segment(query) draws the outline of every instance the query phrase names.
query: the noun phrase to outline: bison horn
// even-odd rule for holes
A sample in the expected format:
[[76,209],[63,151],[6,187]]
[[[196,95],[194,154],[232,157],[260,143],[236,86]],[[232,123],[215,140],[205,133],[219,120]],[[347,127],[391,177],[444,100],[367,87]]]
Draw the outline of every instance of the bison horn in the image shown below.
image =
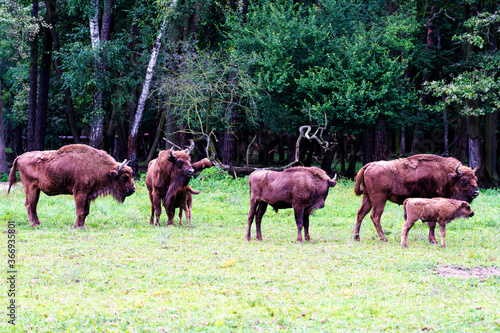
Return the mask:
[[337,174],[335,174],[333,179],[331,180],[336,181],[337,177]]
[[461,164],[461,162],[459,162],[455,169],[456,174],[459,176],[461,176],[461,174],[458,169],[459,169],[459,167]]
[[120,171],[122,170],[124,166],[126,166],[129,162],[126,158],[121,164],[119,168],[118,172],[122,172]]
[[475,166],[476,165],[474,169],[473,170],[474,174],[475,173],[478,171],[479,167],[479,163],[475,162]]

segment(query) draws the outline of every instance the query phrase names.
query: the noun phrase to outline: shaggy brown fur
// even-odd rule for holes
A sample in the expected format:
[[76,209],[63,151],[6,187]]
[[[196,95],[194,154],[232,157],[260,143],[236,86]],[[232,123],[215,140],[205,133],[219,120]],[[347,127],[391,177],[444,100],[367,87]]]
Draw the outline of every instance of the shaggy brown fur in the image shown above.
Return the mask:
[[381,227],[380,220],[387,200],[401,205],[405,199],[417,197],[426,198],[440,197],[451,198],[471,202],[479,193],[476,176],[471,168],[461,165],[459,161],[454,158],[445,158],[434,155],[423,154],[391,161],[381,161],[368,163],[357,173],[355,185],[355,195],[363,195],[363,202],[357,213],[357,221],[354,230],[354,240],[360,241],[359,234],[362,220],[372,209],[371,218],[381,241],[388,241]]
[[125,165],[125,162],[121,165],[105,152],[85,145],[76,144],[65,146],[55,151],[34,151],[23,154],[15,159],[9,177],[9,194],[11,186],[17,183],[16,170],[19,170],[21,180],[26,197],[25,205],[28,213],[28,217],[33,226],[40,225],[36,210],[39,197],[41,191],[50,196],[54,195],[67,194],[73,195],[75,200],[77,217],[74,227],[83,229],[86,217],[89,213],[90,202],[99,196],[112,195],[117,201],[122,202],[135,191],[131,168]]
[[406,222],[403,224],[401,236],[401,245],[407,248],[408,233],[415,223],[420,219],[424,222],[428,223],[430,229],[429,240],[432,243],[437,243],[434,233],[435,224],[438,222],[441,236],[441,247],[445,249],[446,224],[457,218],[465,218],[472,217],[474,214],[468,202],[458,200],[443,198],[424,199],[422,198],[411,198],[405,200],[403,205]]
[[[185,191],[191,178],[196,172],[213,165],[207,158],[191,165],[190,157],[185,151],[160,151],[158,158],[151,161],[148,166],[148,171],[146,177],[146,186],[147,186],[151,203],[151,211],[150,224],[160,226],[161,205],[163,201],[168,217],[168,225],[173,224],[175,208],[175,196],[181,191]],[[153,221],[156,215],[156,223]]]
[[250,194],[250,209],[248,217],[248,226],[246,236],[247,241],[251,241],[251,225],[255,216],[256,226],[256,238],[262,241],[261,228],[261,221],[269,203],[277,212],[278,209],[293,208],[298,231],[297,242],[302,244],[302,227],[305,231],[305,240],[310,241],[309,228],[309,216],[316,209],[323,208],[327,197],[329,188],[334,187],[337,183],[335,179],[330,179],[324,170],[314,167],[293,167],[281,172],[262,170],[255,171],[249,176]]

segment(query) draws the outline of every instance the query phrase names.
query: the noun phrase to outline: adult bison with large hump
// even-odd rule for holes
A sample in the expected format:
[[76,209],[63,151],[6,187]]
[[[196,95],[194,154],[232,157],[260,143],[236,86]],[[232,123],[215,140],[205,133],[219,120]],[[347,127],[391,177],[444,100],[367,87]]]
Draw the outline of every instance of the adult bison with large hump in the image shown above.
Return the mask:
[[[212,162],[206,158],[195,163],[191,164],[191,159],[189,155],[186,151],[176,151],[171,150],[160,152],[158,158],[153,160],[149,163],[146,178],[146,184],[149,194],[151,205],[151,211],[150,224],[160,226],[161,205],[163,201],[168,217],[168,225],[172,225],[175,211],[176,200],[177,196],[189,195],[181,192],[189,191],[188,186],[189,181],[194,175],[202,170],[213,166]],[[156,215],[156,222],[153,221]]]
[[[387,200],[401,205],[408,198],[424,198],[443,197],[466,201],[470,203],[479,193],[475,171],[468,167],[462,165],[457,159],[450,157],[446,158],[435,155],[422,154],[390,161],[379,161],[366,164],[357,174],[355,184],[355,195],[363,195],[363,201],[357,213],[357,219],[354,231],[354,239],[360,241],[359,233],[363,218],[372,210],[371,218],[381,241],[388,241],[381,227],[380,220]],[[429,233],[434,233],[432,226]]]
[[120,164],[104,151],[95,149],[89,146],[78,144],[64,146],[58,150],[46,151],[35,151],[24,153],[15,159],[9,175],[9,193],[12,185],[17,182],[16,171],[18,169],[26,198],[25,204],[30,222],[35,226],[40,224],[36,210],[41,191],[50,196],[64,194],[73,195],[75,201],[77,217],[74,228],[84,228],[85,219],[89,212],[90,202],[99,196],[112,195],[118,202],[123,202],[127,196],[132,195],[135,191],[131,168],[126,165],[126,161]]
[[251,241],[251,227],[254,217],[256,224],[256,236],[258,240],[262,240],[261,229],[261,220],[269,204],[276,212],[280,209],[293,208],[298,231],[297,242],[302,244],[302,228],[304,228],[306,242],[310,240],[309,229],[309,217],[315,209],[319,209],[324,207],[328,192],[330,187],[334,187],[337,183],[336,178],[330,179],[324,170],[316,167],[293,167],[280,172],[265,170],[258,170],[253,172],[249,178],[250,192],[250,209],[248,217],[248,226],[246,236],[247,241]]

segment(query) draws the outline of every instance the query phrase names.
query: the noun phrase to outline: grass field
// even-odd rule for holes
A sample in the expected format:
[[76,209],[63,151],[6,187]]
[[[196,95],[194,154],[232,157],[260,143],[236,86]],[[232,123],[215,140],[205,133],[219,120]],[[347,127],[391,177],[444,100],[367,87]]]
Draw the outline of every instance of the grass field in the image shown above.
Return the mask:
[[[500,268],[500,196],[498,191],[484,189],[472,205],[476,214],[473,218],[456,220],[447,226],[446,249],[427,243],[427,226],[419,222],[410,232],[407,250],[399,246],[403,218],[402,207],[389,203],[382,218],[382,225],[389,240],[386,244],[379,241],[370,218],[365,218],[361,231],[361,242],[352,241],[352,230],[361,199],[353,194],[353,181],[341,180],[330,192],[325,208],[311,216],[311,243],[296,244],[296,230],[292,210],[283,210],[276,214],[270,208],[264,217],[262,228],[264,241],[244,241],[249,203],[247,178],[235,180],[224,175],[216,175],[203,180],[192,180],[192,187],[203,192],[194,198],[193,223],[188,226],[165,227],[166,215],[162,214],[162,228],[149,226],[150,203],[143,180],[136,184],[136,193],[120,205],[108,197],[97,199],[91,206],[85,230],[74,230],[75,211],[72,196],[48,197],[42,194],[38,210],[42,226],[34,230],[28,225],[21,185],[16,187],[6,199],[4,191],[0,192],[0,218],[5,231],[9,220],[16,223],[16,326],[8,325],[8,285],[5,278],[1,294],[0,331],[39,332],[163,332],[189,331],[210,332],[272,331],[301,332],[378,332],[382,331],[407,332],[487,332],[500,331],[500,276],[461,278],[441,276],[436,269],[447,266],[465,271],[479,267]],[[7,276],[7,233],[3,233],[0,252],[0,260]]]

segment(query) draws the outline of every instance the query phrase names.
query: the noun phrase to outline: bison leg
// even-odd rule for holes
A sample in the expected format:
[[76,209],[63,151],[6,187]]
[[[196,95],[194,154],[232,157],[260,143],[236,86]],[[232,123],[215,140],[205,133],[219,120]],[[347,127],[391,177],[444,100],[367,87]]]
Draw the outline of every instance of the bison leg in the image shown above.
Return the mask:
[[[165,204],[165,209],[167,214],[168,220],[167,226],[168,225],[173,225],[174,223],[175,210],[175,206],[173,204],[169,206],[166,205],[166,202]],[[182,209],[181,210],[182,212]]]
[[155,211],[153,201],[153,197],[151,193],[149,193],[149,196],[151,204],[151,212],[150,221],[150,225],[153,225],[154,223],[154,217]]
[[304,210],[300,208],[294,208],[294,212],[297,228],[298,233],[297,236],[297,243],[303,244],[302,234],[302,230],[304,223]]
[[41,224],[40,223],[39,218],[38,218],[36,210],[40,195],[40,189],[38,188],[28,188],[28,186],[26,186],[24,191],[25,193],[25,205],[27,212],[29,221],[32,225],[34,227]]
[[437,244],[437,241],[435,235],[435,230],[436,222],[428,222],[429,230],[429,234],[428,238],[431,244]]
[[257,240],[262,241],[263,239],[261,233],[261,223],[263,216],[265,213],[267,209],[268,203],[263,201],[261,201],[257,208],[256,217],[255,216],[256,228],[256,236]]
[[369,213],[372,208],[372,205],[370,200],[367,195],[363,195],[363,199],[362,204],[357,213],[357,219],[353,234],[354,240],[356,241],[360,241],[360,236],[359,236],[361,224],[365,216]]
[[180,225],[182,225],[182,221],[183,209],[182,207],[179,207],[179,217]]
[[304,232],[305,240],[309,242],[310,241],[309,228],[309,214],[304,214],[303,223],[304,228]]
[[443,248],[447,247],[445,245],[446,227],[446,223],[444,222],[440,222],[439,225],[441,240],[441,247]]
[[408,218],[406,222],[404,223],[402,227],[401,238],[401,246],[403,247],[407,247],[407,245],[408,235],[410,230],[414,225],[417,220],[418,222],[418,218],[416,219],[412,218]]
[[251,239],[251,226],[253,222],[256,212],[257,209],[259,205],[259,202],[251,198],[250,203],[250,208],[248,216],[248,221],[247,232],[245,238],[248,243]]
[[380,220],[385,207],[386,201],[385,197],[384,199],[380,198],[379,200],[373,200],[372,203],[373,207],[371,215],[371,218],[374,225],[381,241],[387,242],[387,238],[384,233],[381,226]]
[[155,224],[156,226],[160,226],[160,222],[161,208],[162,201],[158,193],[153,193],[152,210],[154,211],[156,219],[156,223]]
[[85,219],[89,212],[90,201],[87,198],[87,193],[79,193],[74,195],[75,204],[76,208],[76,212],[77,218],[74,225],[74,228],[84,228]]

